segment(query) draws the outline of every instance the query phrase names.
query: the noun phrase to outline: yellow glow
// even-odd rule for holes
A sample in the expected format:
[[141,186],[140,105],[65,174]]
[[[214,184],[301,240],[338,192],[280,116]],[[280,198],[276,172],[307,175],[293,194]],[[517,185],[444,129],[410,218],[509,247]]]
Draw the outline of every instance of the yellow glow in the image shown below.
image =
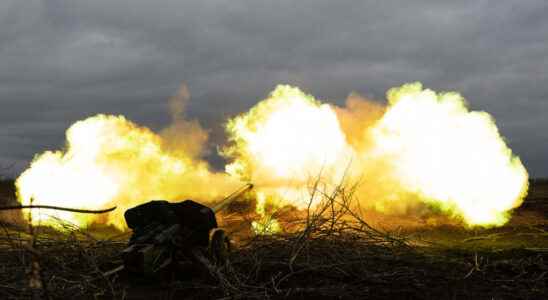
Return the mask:
[[[389,104],[387,108],[371,110],[379,105],[361,105],[360,100],[352,99],[351,108],[337,108],[321,103],[297,89],[287,86],[278,86],[267,99],[259,103],[248,112],[229,121],[227,127],[231,144],[222,152],[233,161],[226,168],[227,172],[256,182],[259,190],[274,198],[280,198],[302,209],[312,200],[309,188],[312,182],[319,180],[322,191],[330,192],[345,173],[349,181],[361,180],[366,183],[358,190],[360,198],[382,212],[400,211],[408,212],[415,201],[425,202],[452,216],[463,219],[467,225],[499,226],[507,222],[510,210],[520,205],[526,193],[528,174],[518,158],[513,156],[501,137],[491,116],[484,112],[469,112],[463,98],[457,93],[437,93],[422,89],[420,82],[392,89],[387,93]],[[341,123],[347,124],[347,131],[341,129]],[[351,172],[347,167],[352,160]]]
[[[247,112],[229,120],[226,125],[229,143],[222,148],[222,153],[230,162],[225,169],[228,174],[211,172],[207,163],[199,158],[208,134],[195,122],[189,122],[176,118],[177,124],[159,135],[120,116],[98,115],[73,124],[67,131],[67,143],[65,151],[49,151],[35,157],[31,165],[16,181],[18,196],[22,204],[40,204],[95,209],[118,205],[118,210],[107,215],[81,215],[65,212],[32,210],[34,223],[53,224],[52,216],[81,225],[99,222],[125,228],[123,214],[127,208],[153,199],[182,200],[189,198],[204,202],[219,199],[241,185],[240,180],[254,183],[257,195],[257,212],[261,218],[251,228],[257,233],[275,233],[282,229],[278,221],[271,218],[271,209],[290,204],[300,208],[314,207],[323,193],[331,193],[344,177],[350,184],[359,181],[363,183],[355,193],[360,203],[386,213],[412,213],[415,203],[426,203],[453,217],[461,219],[468,225],[499,226],[508,221],[511,209],[520,205],[527,192],[528,174],[518,158],[506,145],[490,115],[484,112],[469,111],[463,98],[457,93],[437,93],[423,88],[419,82],[391,89],[387,92],[388,103],[386,107],[353,95],[345,108],[324,104],[294,87],[278,86],[270,95]],[[320,192],[311,193],[314,185]]]
[[518,158],[513,155],[501,137],[492,117],[484,112],[468,112],[464,99],[457,93],[436,93],[430,90],[423,90],[421,84],[415,83],[392,89],[387,93],[390,106],[381,120],[372,128],[375,144],[371,154],[386,157],[391,163],[390,170],[403,189],[417,194],[423,199],[451,213],[461,215],[469,225],[503,225],[508,219],[508,211],[520,205],[527,190],[528,174]]
[[[126,227],[123,214],[127,208],[154,199],[181,200],[188,198],[198,199],[202,201],[218,199],[236,186],[235,181],[224,175],[209,172],[206,163],[191,159],[180,151],[168,152],[163,149],[163,142],[160,136],[145,128],[140,127],[120,116],[98,115],[73,124],[67,131],[67,142],[66,151],[49,151],[36,157],[29,168],[17,179],[18,197],[22,204],[30,204],[31,198],[34,204],[52,205],[79,208],[98,209],[113,205],[119,206],[116,211],[105,216],[76,214],[68,212],[45,210],[32,210],[33,223],[39,224],[56,224],[55,217],[84,226],[95,221],[104,222],[122,228]],[[215,189],[210,188],[211,184],[215,184]]]
[[233,119],[228,122],[227,127],[230,137],[234,143],[232,147],[225,148],[224,153],[228,155],[240,155],[238,160],[227,166],[227,172],[252,172],[254,179],[259,180],[265,176],[271,179],[306,181],[312,175],[318,174],[321,170],[342,162],[341,158],[350,154],[351,150],[346,143],[344,135],[341,130],[336,115],[330,106],[326,104],[321,104],[312,97],[305,94],[296,88],[288,86],[278,86],[272,93],[269,98],[261,102],[249,112]]
[[288,86],[278,86],[269,97],[258,104],[247,113],[230,120],[226,126],[232,145],[223,149],[224,156],[236,158],[225,168],[228,173],[246,178],[251,181],[270,197],[284,199],[300,208],[305,208],[309,201],[308,185],[311,178],[320,175],[329,183],[342,177],[344,170],[339,166],[347,165],[352,156],[352,150],[347,144],[335,113],[329,105],[320,103],[311,96],[305,94],[296,88]]
[[260,235],[266,235],[273,234],[281,232],[281,227],[278,221],[272,216],[272,212],[267,212],[267,205],[273,201],[267,201],[266,195],[262,191],[257,194],[256,212],[260,215],[260,219],[252,222],[252,229],[255,234]]

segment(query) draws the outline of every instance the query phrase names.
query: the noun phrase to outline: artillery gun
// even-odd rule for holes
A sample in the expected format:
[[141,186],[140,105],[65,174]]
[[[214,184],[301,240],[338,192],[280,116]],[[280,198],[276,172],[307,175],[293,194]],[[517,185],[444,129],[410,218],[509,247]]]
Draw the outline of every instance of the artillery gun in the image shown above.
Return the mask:
[[217,226],[216,214],[244,193],[253,188],[253,184],[247,184],[228,196],[211,208],[191,200],[187,200],[177,203],[172,203],[165,201],[151,201],[127,210],[124,215],[128,226],[133,232],[127,247],[121,252],[124,264],[115,270],[118,271],[124,269],[133,275],[154,276],[165,270],[172,270],[180,262],[185,260],[204,267],[211,272],[214,267],[226,263],[231,244],[225,231]]

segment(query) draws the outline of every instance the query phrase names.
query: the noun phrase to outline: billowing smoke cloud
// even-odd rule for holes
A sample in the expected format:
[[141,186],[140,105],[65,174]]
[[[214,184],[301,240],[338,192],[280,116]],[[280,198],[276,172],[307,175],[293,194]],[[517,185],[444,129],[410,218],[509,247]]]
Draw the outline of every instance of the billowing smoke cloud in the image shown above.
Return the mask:
[[53,217],[83,225],[98,221],[124,228],[123,214],[127,208],[153,199],[182,200],[190,198],[205,202],[219,199],[237,186],[237,181],[224,174],[211,172],[206,161],[200,160],[208,134],[197,121],[188,121],[183,118],[184,104],[190,95],[184,85],[169,102],[173,123],[159,135],[144,127],[139,126],[122,116],[98,115],[75,123],[67,130],[66,137],[67,144],[64,150],[46,152],[35,157],[29,168],[17,178],[18,197],[23,204],[44,204],[82,208],[99,208],[114,205],[119,206],[115,212],[100,217],[55,211],[41,212],[33,209],[33,221],[52,224],[56,222]]
[[[98,208],[116,204],[120,209],[102,219],[59,212],[51,212],[56,217],[82,224],[99,221],[124,228],[123,213],[129,207],[154,199],[180,200],[190,197],[205,202],[218,199],[246,180],[256,185],[257,212],[264,215],[266,205],[278,206],[288,204],[304,209],[312,200],[313,206],[321,192],[312,197],[310,187],[314,182],[324,192],[331,192],[342,182],[359,184],[355,195],[361,205],[384,213],[395,214],[416,214],[417,208],[432,207],[469,225],[496,226],[504,224],[508,220],[511,209],[520,205],[527,191],[528,174],[519,160],[506,145],[490,114],[469,110],[464,99],[457,93],[439,93],[423,88],[419,82],[389,89],[386,106],[353,94],[348,97],[345,108],[324,103],[292,86],[278,86],[269,96],[247,112],[228,120],[226,127],[229,142],[220,151],[229,161],[225,173],[212,172],[203,157],[208,135],[196,120],[188,120],[183,114],[190,95],[184,84],[169,102],[172,124],[157,134],[120,116],[97,115],[76,123],[68,129],[66,150],[46,152],[36,157],[29,168],[17,179],[18,195],[23,204],[34,203],[86,208]],[[33,220],[51,222],[51,218],[36,211]]]
[[384,107],[353,94],[348,98],[346,107],[336,107],[321,103],[296,88],[281,85],[265,100],[246,113],[231,120],[227,128],[232,144],[222,152],[233,161],[227,168],[228,172],[264,183],[263,192],[270,197],[288,202],[300,207],[307,205],[309,188],[303,184],[321,174],[321,181],[327,190],[332,189],[345,177],[347,181],[360,181],[357,195],[361,204],[385,213],[409,213],[426,204],[464,221],[467,225],[503,225],[508,219],[510,210],[520,204],[527,191],[527,173],[520,161],[505,144],[491,116],[484,112],[469,111],[463,98],[457,93],[437,93],[423,88],[419,82],[391,89],[387,92],[388,105]]
[[208,140],[208,132],[201,127],[200,123],[196,120],[188,120],[185,115],[185,110],[190,97],[190,93],[186,84],[182,84],[176,94],[168,100],[169,113],[171,117],[171,125],[160,132],[164,146],[167,151],[181,153],[188,157],[195,159],[201,158],[205,154],[207,149],[205,147]]

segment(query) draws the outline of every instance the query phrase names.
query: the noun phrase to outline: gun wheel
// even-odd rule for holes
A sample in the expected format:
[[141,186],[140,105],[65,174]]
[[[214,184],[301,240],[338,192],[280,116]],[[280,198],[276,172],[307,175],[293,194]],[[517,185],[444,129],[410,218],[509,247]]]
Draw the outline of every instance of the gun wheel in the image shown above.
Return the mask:
[[212,263],[216,265],[222,265],[226,264],[228,260],[228,256],[230,249],[230,241],[228,237],[223,229],[216,228],[210,231],[210,235],[209,252]]

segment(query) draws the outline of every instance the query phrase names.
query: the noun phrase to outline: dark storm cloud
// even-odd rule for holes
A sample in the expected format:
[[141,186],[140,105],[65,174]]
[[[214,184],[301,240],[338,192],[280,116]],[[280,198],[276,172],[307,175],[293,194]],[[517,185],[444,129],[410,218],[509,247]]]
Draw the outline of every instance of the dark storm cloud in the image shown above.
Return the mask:
[[62,147],[66,127],[77,120],[99,112],[120,114],[156,130],[167,124],[166,99],[175,93],[182,80],[188,84],[192,97],[187,113],[212,130],[213,141],[222,140],[220,124],[226,117],[247,109],[263,97],[279,83],[295,84],[320,98],[340,103],[352,90],[381,100],[387,88],[411,81],[420,81],[433,90],[458,90],[467,98],[472,108],[493,114],[502,133],[516,153],[520,156],[533,176],[548,176],[548,84],[548,17],[548,4],[544,1],[240,1],[99,1],[0,1],[0,163],[17,162],[19,171],[36,152]]

